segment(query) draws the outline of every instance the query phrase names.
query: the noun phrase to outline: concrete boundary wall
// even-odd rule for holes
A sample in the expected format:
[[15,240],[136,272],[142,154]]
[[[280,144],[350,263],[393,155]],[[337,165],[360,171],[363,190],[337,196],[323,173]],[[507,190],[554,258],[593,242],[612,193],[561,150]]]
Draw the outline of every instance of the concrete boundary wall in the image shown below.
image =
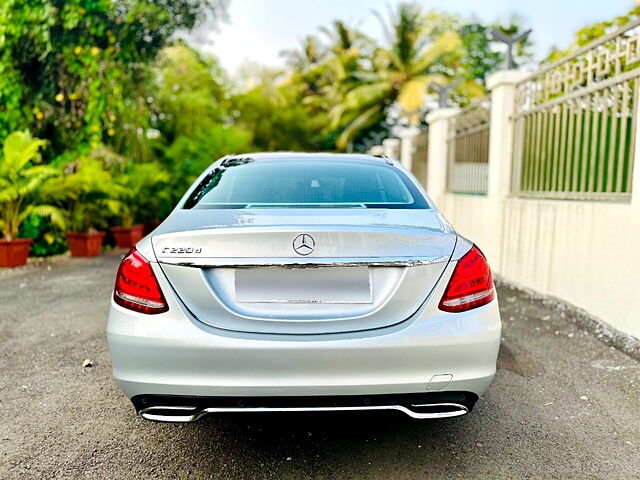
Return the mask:
[[492,100],[488,192],[486,196],[449,193],[446,189],[447,167],[447,132],[455,110],[445,109],[430,112],[427,118],[429,125],[429,149],[427,190],[449,221],[464,235],[470,238],[485,252],[493,269],[505,279],[576,305],[624,333],[640,338],[640,161],[640,143],[636,142],[632,198],[624,202],[551,200],[520,198],[511,193],[514,136],[515,86],[526,74],[512,71],[494,73],[487,81]]

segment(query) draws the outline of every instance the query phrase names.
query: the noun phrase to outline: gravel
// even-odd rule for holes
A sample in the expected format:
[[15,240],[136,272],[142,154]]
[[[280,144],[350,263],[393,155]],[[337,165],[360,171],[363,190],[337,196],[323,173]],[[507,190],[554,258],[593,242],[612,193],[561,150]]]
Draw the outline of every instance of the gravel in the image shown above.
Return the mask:
[[113,252],[96,259],[63,259],[0,275],[0,479],[83,478],[279,478],[454,478],[589,478],[624,479],[637,478],[640,467],[640,363],[596,335],[565,308],[532,297],[530,293],[500,283],[499,293],[504,329],[497,378],[471,414],[457,419],[414,421],[398,413],[274,414],[247,414],[210,417],[198,423],[183,425],[157,424],[137,418],[130,403],[112,382],[104,331],[110,292],[121,252]]

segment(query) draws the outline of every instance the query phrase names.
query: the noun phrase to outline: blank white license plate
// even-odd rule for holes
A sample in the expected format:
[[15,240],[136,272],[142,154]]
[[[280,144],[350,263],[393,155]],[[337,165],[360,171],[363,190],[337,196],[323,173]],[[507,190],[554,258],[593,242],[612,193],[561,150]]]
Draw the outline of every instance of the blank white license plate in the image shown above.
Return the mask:
[[372,303],[371,282],[369,267],[284,268],[278,267],[236,269],[235,274],[235,298],[237,302],[252,303],[354,303],[367,304]]

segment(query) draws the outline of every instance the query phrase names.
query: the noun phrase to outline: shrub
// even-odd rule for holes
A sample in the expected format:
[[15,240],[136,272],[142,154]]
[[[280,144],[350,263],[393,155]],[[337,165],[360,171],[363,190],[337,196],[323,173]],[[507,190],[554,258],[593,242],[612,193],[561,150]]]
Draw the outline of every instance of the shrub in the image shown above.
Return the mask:
[[46,187],[60,174],[59,170],[51,166],[37,165],[40,161],[40,150],[48,143],[44,140],[32,137],[29,131],[16,131],[6,137],[3,147],[3,155],[0,161],[0,227],[3,236],[7,241],[17,238],[21,224],[31,215],[48,217],[52,223],[62,228],[64,224],[64,217],[60,209],[53,205],[46,203]]

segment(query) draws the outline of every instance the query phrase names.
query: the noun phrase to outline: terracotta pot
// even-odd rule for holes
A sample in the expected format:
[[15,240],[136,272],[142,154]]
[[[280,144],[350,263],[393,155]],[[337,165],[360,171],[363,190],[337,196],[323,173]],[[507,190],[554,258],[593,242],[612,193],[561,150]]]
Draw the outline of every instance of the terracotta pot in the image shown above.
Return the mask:
[[111,232],[113,233],[117,247],[122,248],[131,248],[139,241],[143,238],[143,233],[144,225],[134,225],[130,228],[124,227],[111,227]]
[[88,233],[68,232],[66,234],[68,246],[72,256],[77,257],[92,257],[100,255],[102,250],[102,245],[105,232]]
[[29,254],[29,250],[33,240],[29,238],[19,238],[9,241],[0,239],[0,267],[13,267],[26,264]]

